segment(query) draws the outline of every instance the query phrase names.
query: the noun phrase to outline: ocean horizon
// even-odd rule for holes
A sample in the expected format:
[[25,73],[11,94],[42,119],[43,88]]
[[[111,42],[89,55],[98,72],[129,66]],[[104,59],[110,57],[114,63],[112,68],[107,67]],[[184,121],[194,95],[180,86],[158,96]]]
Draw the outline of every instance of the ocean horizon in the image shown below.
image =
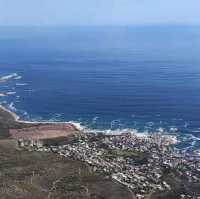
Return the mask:
[[99,27],[49,27],[45,28],[35,27],[1,27],[0,44],[0,103],[4,106],[18,115],[21,119],[31,121],[72,121],[91,131],[97,131],[108,132],[112,131],[119,132],[126,130],[138,133],[152,133],[157,132],[176,135],[179,141],[178,146],[189,150],[200,149],[200,26],[156,26],[133,27],[129,26],[117,27]]

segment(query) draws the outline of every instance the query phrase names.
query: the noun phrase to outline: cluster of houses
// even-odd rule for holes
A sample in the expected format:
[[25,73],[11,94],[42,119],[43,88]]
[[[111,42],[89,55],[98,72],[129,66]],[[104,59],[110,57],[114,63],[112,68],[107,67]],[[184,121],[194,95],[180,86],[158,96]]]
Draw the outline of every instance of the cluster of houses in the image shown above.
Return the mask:
[[[95,167],[96,170],[102,171],[110,174],[112,178],[127,186],[133,190],[137,198],[144,198],[148,194],[157,190],[164,191],[172,189],[171,185],[163,180],[163,174],[165,169],[176,169],[180,175],[186,178],[191,182],[200,182],[200,160],[184,158],[180,155],[173,152],[169,145],[170,142],[166,142],[169,138],[160,137],[159,140],[157,135],[148,137],[138,137],[131,134],[123,134],[125,135],[113,136],[107,136],[102,139],[102,143],[94,142],[90,142],[87,136],[83,140],[80,144],[69,145],[61,147],[58,151],[60,155],[72,157],[86,162]],[[110,150],[129,151],[133,151],[139,155],[143,154],[148,161],[138,161],[137,156],[130,157],[122,153],[110,158],[108,154]],[[105,144],[103,148],[101,143]]]
[[[163,176],[166,170],[176,170],[179,176],[180,176],[189,182],[200,183],[200,159],[191,156],[187,157],[175,152],[171,147],[173,140],[168,136],[164,136],[157,134],[141,137],[129,133],[125,133],[120,135],[111,135],[88,133],[87,134],[79,133],[73,128],[69,130],[69,127],[65,126],[61,128],[56,127],[57,133],[55,137],[55,127],[50,129],[48,125],[35,130],[37,133],[37,139],[29,133],[29,139],[23,139],[23,131],[11,132],[13,137],[18,140],[19,146],[23,147],[24,145],[35,146],[35,149],[39,151],[52,151],[67,158],[71,158],[85,162],[91,166],[95,172],[98,172],[106,175],[114,179],[132,189],[138,199],[142,199],[147,195],[158,190],[163,191],[169,191],[173,189],[170,183],[165,180]],[[66,137],[73,136],[76,138],[71,141],[64,144],[54,144],[44,145],[44,141],[47,137],[45,133],[47,129],[49,134],[48,138],[53,139],[64,134]],[[185,198],[192,198],[192,195],[184,195]]]

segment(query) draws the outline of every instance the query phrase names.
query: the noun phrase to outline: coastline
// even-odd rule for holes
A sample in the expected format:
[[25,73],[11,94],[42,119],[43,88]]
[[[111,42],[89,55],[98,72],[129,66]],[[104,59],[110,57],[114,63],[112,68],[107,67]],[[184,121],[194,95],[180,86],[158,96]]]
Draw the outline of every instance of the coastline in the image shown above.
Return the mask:
[[72,125],[75,129],[79,131],[82,130],[77,126],[79,125],[76,125],[70,122],[41,122],[37,121],[39,122],[36,121],[36,122],[21,120],[19,116],[15,113],[4,107],[5,106],[0,105],[0,110],[1,110],[7,113],[11,116],[14,121],[15,122],[21,124],[31,124],[38,125],[45,124],[49,125],[58,124],[68,124]]
[[[52,121],[48,122],[33,121],[35,122],[30,121],[20,120],[20,118],[17,114],[13,112],[1,105],[0,106],[0,110],[2,110],[7,113],[13,118],[14,122],[15,122],[20,125],[50,125],[63,124],[67,124],[71,125],[74,129],[80,132],[84,130],[83,129],[77,122],[77,124],[73,122],[68,121],[64,122],[54,122]],[[86,129],[85,133],[95,133],[99,132],[108,135],[120,135],[126,133],[130,133],[134,135],[139,138],[147,138],[151,135],[143,132],[143,133],[136,132],[129,129],[125,129],[120,131],[121,132],[116,131],[118,132],[108,130],[104,131],[92,130],[88,130]],[[174,144],[178,143],[177,138],[176,136],[168,135],[163,135],[163,137],[167,137],[172,141],[169,141],[173,144]]]
[[[191,156],[183,156],[180,154],[175,152],[168,146],[171,145],[170,140],[163,139],[155,135],[154,137],[149,136],[150,139],[142,138],[121,132],[121,136],[99,136],[96,134],[79,134],[80,138],[75,141],[65,143],[61,141],[60,145],[53,144],[60,141],[59,140],[51,142],[49,140],[47,145],[32,146],[31,143],[25,146],[19,145],[20,152],[26,153],[27,147],[32,153],[27,152],[30,158],[34,158],[33,153],[42,156],[42,160],[45,160],[45,169],[49,163],[45,158],[51,155],[53,161],[55,156],[55,158],[59,158],[66,162],[73,164],[69,161],[77,162],[85,166],[94,172],[94,175],[101,174],[103,178],[109,179],[113,182],[134,194],[134,198],[141,195],[144,196],[150,193],[159,194],[162,196],[163,193],[170,196],[175,192],[180,192],[180,185],[184,183],[184,186],[181,190],[187,193],[188,196],[198,194],[198,188],[191,190],[186,189],[188,182],[195,186],[198,182],[198,174],[196,171],[196,161],[199,160],[197,155]],[[24,125],[30,127],[42,124],[56,124],[56,122],[47,122],[43,123],[37,122],[31,122],[23,123],[16,114],[4,107],[0,106],[0,120],[4,119],[5,123],[10,123],[11,125],[19,125],[22,129]],[[188,174],[185,175],[181,169],[182,174],[179,175],[173,170],[179,168],[176,166],[183,163],[184,162]],[[18,139],[11,136],[2,138],[0,141],[4,142],[11,143],[13,138]],[[13,142],[13,148],[12,157],[15,157],[17,154],[14,147],[16,147],[16,143]],[[21,155],[19,160],[22,162],[27,160]],[[179,186],[174,186],[173,182],[177,180]],[[166,174],[164,167],[166,167],[170,174]],[[155,176],[161,176],[155,181],[154,182]],[[162,192],[158,191],[157,187],[161,187]],[[4,149],[7,155],[8,148]],[[45,152],[54,152],[52,153],[43,153]],[[132,181],[128,179],[137,179]],[[95,182],[96,180],[96,176],[94,176]],[[193,176],[192,180],[190,176]],[[145,185],[143,179],[145,179]],[[182,161],[180,162],[180,157]],[[67,124],[74,125],[69,123]]]

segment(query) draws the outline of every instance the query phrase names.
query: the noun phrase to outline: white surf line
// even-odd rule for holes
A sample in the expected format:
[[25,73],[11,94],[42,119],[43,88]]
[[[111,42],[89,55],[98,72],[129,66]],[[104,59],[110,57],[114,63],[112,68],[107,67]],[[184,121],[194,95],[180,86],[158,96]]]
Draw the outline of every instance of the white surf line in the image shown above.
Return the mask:
[[6,95],[4,93],[0,93],[0,97],[5,97]]
[[9,110],[1,105],[0,104],[0,109],[2,109],[4,111],[9,113],[15,120],[16,121],[18,122],[19,118],[19,116],[18,116],[13,112]]
[[4,111],[9,113],[14,119],[15,121],[19,123],[34,124],[71,124],[75,126],[77,128],[73,123],[67,122],[53,122],[53,121],[51,122],[46,121],[48,122],[44,122],[40,121],[42,122],[39,122],[35,121],[37,122],[30,121],[20,120],[20,117],[15,113],[6,108],[1,105],[0,104],[0,109],[4,110]]
[[[85,129],[78,123],[72,121],[64,122],[48,122],[50,121],[44,122],[30,121],[20,120],[20,117],[15,113],[6,108],[1,105],[0,104],[0,109],[4,110],[4,111],[9,113],[13,117],[15,121],[19,123],[30,124],[50,124],[48,125],[55,124],[69,124],[74,126],[77,130],[88,133],[90,132],[97,133],[95,132],[100,132],[104,133],[108,135],[120,135],[127,132],[131,133],[137,137],[140,138],[147,138],[151,135],[149,135],[145,133],[139,133],[139,132],[134,130],[134,132],[129,129],[121,130],[117,129],[118,133],[116,134],[115,129],[113,133],[112,130],[106,130],[100,131],[92,129]],[[174,142],[174,144],[177,143],[177,138],[173,136],[169,135],[162,135],[164,136],[168,136],[166,137],[171,138]]]
[[10,79],[18,77],[18,74],[17,73],[13,73],[9,75],[7,75],[0,77],[0,82],[4,82]]

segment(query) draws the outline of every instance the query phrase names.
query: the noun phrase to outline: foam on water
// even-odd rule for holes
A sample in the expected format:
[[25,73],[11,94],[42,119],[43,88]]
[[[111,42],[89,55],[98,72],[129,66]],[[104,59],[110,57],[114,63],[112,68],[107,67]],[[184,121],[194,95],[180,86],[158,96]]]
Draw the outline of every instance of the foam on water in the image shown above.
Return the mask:
[[29,84],[26,83],[16,83],[16,86],[25,86]]
[[0,93],[0,97],[5,97],[6,95],[4,93]]
[[69,123],[71,123],[78,129],[82,131],[83,131],[87,128],[85,127],[82,125],[81,124],[81,123],[74,121],[69,121]]
[[10,95],[15,95],[17,93],[13,91],[10,91],[5,94]]
[[11,102],[8,107],[9,109],[10,110],[14,112],[18,111],[17,110],[14,105],[14,102]]
[[89,128],[83,125],[79,122],[73,121],[69,121],[69,123],[71,123],[76,126],[76,128],[86,133],[103,133],[113,135],[118,135],[124,133],[131,133],[136,135],[140,137],[145,137],[149,135],[147,131],[141,132],[140,132],[136,129],[132,129],[128,128],[124,129],[114,129],[116,130],[108,129],[103,129],[105,130],[99,129],[95,129]]
[[13,78],[16,80],[18,80],[22,78],[22,76],[17,76]]
[[21,76],[16,73],[11,73],[11,74],[0,77],[0,83],[4,82],[2,83],[4,83],[8,81],[9,80],[13,80],[11,79],[18,80],[19,80],[23,77]]
[[[103,130],[99,129],[91,129],[84,126],[80,123],[79,122],[69,121],[69,123],[72,123],[78,129],[85,133],[101,133],[109,135],[119,135],[125,133],[130,133],[142,139],[147,138],[147,140],[150,135],[148,131],[144,131],[142,132],[136,129],[126,128],[128,129],[114,129],[116,130],[107,129]],[[164,134],[161,136],[169,139],[171,144],[175,145],[180,142],[179,141],[176,135],[171,135],[168,133],[169,134]]]
[[0,77],[0,82],[4,82],[10,79],[18,77],[18,74],[17,73],[14,73]]

